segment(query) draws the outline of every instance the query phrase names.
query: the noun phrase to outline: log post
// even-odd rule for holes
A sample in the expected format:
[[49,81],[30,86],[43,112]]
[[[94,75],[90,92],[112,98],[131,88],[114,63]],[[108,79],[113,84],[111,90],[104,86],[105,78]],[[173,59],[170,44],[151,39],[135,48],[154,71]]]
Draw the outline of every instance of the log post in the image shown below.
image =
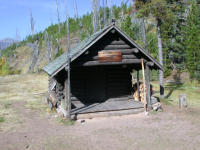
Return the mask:
[[69,17],[67,11],[66,12],[66,21],[67,37],[67,67],[66,65],[67,69],[67,88],[66,95],[67,95],[69,96],[65,99],[67,100],[66,102],[67,106],[66,110],[67,108],[67,113],[66,118],[70,120],[71,118],[71,113],[70,115],[71,111],[71,86],[70,81],[71,83],[70,74],[70,68],[71,70],[70,66],[71,62],[70,53],[70,40],[69,33],[70,35],[69,30]]
[[150,72],[149,65],[147,64],[145,64],[146,74],[145,73],[146,78],[145,76],[146,80],[146,86],[147,94],[146,96],[147,100],[147,104],[149,108],[151,104],[151,100],[150,89]]
[[69,121],[71,118],[71,91],[70,76],[70,69],[68,66],[68,75],[66,81],[65,85],[66,83],[66,92],[65,90],[66,94],[65,99],[66,97],[65,101],[66,100],[67,107],[66,105],[67,109],[66,107],[67,113],[66,119],[67,118]]
[[179,94],[179,108],[186,108],[187,106],[187,98],[185,94],[181,94],[180,96]]
[[139,102],[140,100],[140,92],[139,87],[140,89],[139,80],[139,70],[137,70],[137,94]]
[[143,81],[143,88],[144,102],[144,107],[146,113],[148,111],[147,106],[146,92],[146,83],[144,82],[146,82],[145,78],[145,74],[144,63],[144,59],[141,59],[142,63],[141,61],[142,65],[142,69]]

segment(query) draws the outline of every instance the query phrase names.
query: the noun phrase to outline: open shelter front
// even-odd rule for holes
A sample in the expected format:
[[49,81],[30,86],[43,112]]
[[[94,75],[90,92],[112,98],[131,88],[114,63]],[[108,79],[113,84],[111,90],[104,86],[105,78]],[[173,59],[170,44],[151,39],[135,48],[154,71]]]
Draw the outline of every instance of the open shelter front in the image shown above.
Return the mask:
[[[99,112],[123,110],[140,109],[144,106],[141,102],[134,101],[133,97],[132,80],[131,72],[137,71],[137,91],[139,87],[139,76],[138,71],[142,69],[142,59],[144,63],[148,105],[151,105],[150,90],[150,69],[163,69],[161,65],[143,49],[130,39],[126,34],[113,24],[105,28],[91,36],[75,46],[76,47],[70,49],[69,55],[71,59],[70,65],[71,67],[70,73],[71,89],[71,108],[70,113],[75,114]],[[50,76],[49,93],[54,99],[54,105],[59,105],[61,100],[65,98],[66,93],[67,83],[67,71],[66,67],[69,62],[67,62],[67,53],[65,53],[43,68]]]

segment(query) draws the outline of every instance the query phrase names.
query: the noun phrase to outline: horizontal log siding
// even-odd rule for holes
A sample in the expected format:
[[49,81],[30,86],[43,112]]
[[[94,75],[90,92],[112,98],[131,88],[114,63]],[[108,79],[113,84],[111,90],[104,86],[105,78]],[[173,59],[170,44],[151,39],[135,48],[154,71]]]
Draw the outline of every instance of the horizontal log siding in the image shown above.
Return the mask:
[[[117,36],[115,37],[107,37],[103,38],[103,40],[98,42],[85,53],[83,54],[76,60],[72,63],[72,66],[86,66],[111,65],[131,64],[139,64],[141,63],[140,59],[141,57],[138,49],[134,47],[132,47],[124,41],[118,37]],[[122,62],[104,62],[106,63],[99,62],[98,57],[98,52],[101,51],[115,51],[119,52],[119,50],[122,54]]]

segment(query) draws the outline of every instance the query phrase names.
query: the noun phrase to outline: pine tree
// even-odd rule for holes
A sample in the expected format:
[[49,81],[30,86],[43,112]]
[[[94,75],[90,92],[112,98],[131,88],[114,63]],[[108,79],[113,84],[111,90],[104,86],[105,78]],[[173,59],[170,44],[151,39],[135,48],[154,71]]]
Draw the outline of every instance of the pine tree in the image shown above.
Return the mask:
[[184,66],[185,58],[185,48],[183,44],[183,26],[185,23],[185,12],[186,8],[185,3],[181,0],[172,0],[170,1],[168,0],[167,5],[170,6],[171,12],[173,13],[174,19],[170,22],[165,23],[162,27],[163,35],[163,42],[164,40],[163,46],[165,50],[164,53],[164,62],[166,66],[169,66],[165,69],[171,69],[171,67],[174,69],[179,70],[183,70],[185,65]]
[[[158,54],[159,62],[162,66],[163,64],[163,52],[162,29],[161,30],[162,25],[168,22],[172,17],[173,19],[172,14],[168,6],[167,5],[167,1],[165,0],[136,0],[135,4],[135,8],[139,10],[139,17],[148,17],[151,15],[155,18],[157,23],[156,26],[157,31],[158,49]],[[164,98],[164,73],[161,69],[159,74],[160,82],[160,94],[161,98]]]
[[191,79],[192,79],[199,76],[200,66],[200,41],[200,22],[199,17],[200,11],[196,2],[193,0],[191,6],[191,8],[189,12],[189,16],[187,18],[187,23],[185,28],[184,39],[185,42],[184,42],[186,49],[186,65],[188,70],[190,74]]
[[134,40],[137,40],[137,35],[139,31],[139,29],[137,25],[135,24],[134,26],[131,21],[131,17],[129,16],[128,15],[124,21],[123,21],[121,25],[121,29]]

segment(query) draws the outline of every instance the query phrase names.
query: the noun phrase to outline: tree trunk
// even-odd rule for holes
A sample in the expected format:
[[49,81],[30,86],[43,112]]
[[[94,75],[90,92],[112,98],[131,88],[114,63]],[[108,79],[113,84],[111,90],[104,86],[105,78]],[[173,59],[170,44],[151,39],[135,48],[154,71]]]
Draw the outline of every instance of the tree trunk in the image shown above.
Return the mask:
[[70,121],[71,117],[70,113],[71,111],[71,91],[70,76],[70,61],[71,63],[70,56],[70,44],[69,29],[69,17],[67,12],[66,17],[66,22],[67,38],[67,67],[66,65],[67,69],[67,74],[68,72],[67,77],[67,92],[66,90],[67,94],[66,95],[68,96],[66,100],[67,108],[66,107],[67,111],[67,117],[66,115],[67,119],[69,119]]
[[[162,45],[161,30],[161,20],[159,19],[157,19],[157,32],[158,46],[159,63],[163,66],[163,62],[162,49]],[[164,98],[164,72],[161,70],[159,70],[160,87],[160,97],[163,98]]]
[[139,102],[140,100],[140,89],[139,76],[139,70],[137,70],[137,94],[138,98],[137,96],[138,100]]
[[146,68],[145,72],[146,78],[145,76],[146,82],[146,89],[147,93],[146,91],[146,96],[148,108],[151,106],[151,100],[150,87],[150,70],[148,65],[146,62],[146,65],[145,70]]
[[145,20],[146,19],[142,18],[142,27],[143,33],[142,31],[143,35],[143,39],[145,47],[145,50],[148,51],[147,48],[147,44],[146,31]]
[[57,13],[58,25],[58,32],[59,34],[61,29],[60,28],[60,18],[58,4],[58,0],[56,0],[56,9]]
[[38,43],[37,39],[33,44],[31,44],[32,51],[33,51],[31,64],[30,64],[28,72],[34,72],[35,65],[36,65],[38,60],[39,54]]
[[103,9],[104,13],[103,18],[104,16],[103,21],[103,27],[107,26],[106,25],[106,7],[105,0],[103,0]]
[[112,0],[110,0],[110,23],[112,23],[113,15],[113,13],[112,6],[113,8],[112,4]]

